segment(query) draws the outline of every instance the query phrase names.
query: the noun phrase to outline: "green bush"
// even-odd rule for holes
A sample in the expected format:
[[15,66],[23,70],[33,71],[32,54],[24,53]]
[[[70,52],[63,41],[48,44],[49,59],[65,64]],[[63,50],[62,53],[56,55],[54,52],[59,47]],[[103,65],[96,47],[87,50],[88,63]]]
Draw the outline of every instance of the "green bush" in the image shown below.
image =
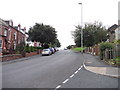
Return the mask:
[[30,53],[30,48],[28,44],[27,43],[25,50],[27,53]]
[[23,54],[21,55],[25,57],[26,56],[25,52],[26,54],[25,47],[25,42],[20,42],[22,43],[18,44],[15,51],[21,53],[19,54]]
[[42,47],[37,47],[37,50],[42,49],[44,48]]
[[101,43],[100,46],[100,58],[103,59],[104,57],[103,58],[104,52],[106,49],[109,50],[110,50],[114,48],[114,45],[113,44],[108,42],[103,42],[105,43]]
[[120,64],[120,57],[116,57],[115,61],[116,61],[117,64]]
[[107,48],[109,50],[114,48],[114,45],[113,44],[108,42],[103,42],[105,43],[101,43],[100,46],[100,51],[105,51]]
[[120,44],[120,39],[116,41],[118,42],[116,43]]
[[33,46],[30,46],[30,52],[34,52]]
[[66,49],[71,49],[73,47],[70,45],[66,47],[68,48]]
[[38,47],[30,46],[27,44],[25,48],[25,50],[27,53],[34,52],[38,50],[43,49],[42,47]]

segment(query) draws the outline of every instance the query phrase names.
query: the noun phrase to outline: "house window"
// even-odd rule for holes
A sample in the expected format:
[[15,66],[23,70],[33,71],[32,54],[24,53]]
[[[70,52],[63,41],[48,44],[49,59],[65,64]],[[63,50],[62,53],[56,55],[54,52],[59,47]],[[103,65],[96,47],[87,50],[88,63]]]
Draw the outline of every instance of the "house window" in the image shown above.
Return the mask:
[[0,48],[2,48],[2,40],[0,40]]
[[9,40],[11,40],[11,29],[9,29]]
[[17,36],[15,32],[14,34],[14,40],[18,39],[17,38]]
[[7,36],[7,29],[4,29],[4,36]]

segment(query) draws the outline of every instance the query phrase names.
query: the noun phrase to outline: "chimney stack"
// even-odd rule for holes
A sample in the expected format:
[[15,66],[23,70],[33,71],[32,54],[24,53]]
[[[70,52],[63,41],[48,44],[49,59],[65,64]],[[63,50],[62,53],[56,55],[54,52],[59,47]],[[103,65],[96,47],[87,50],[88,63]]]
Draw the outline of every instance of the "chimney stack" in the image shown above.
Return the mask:
[[21,26],[22,25],[18,24],[18,30],[21,30]]
[[24,32],[26,32],[26,27],[24,27]]

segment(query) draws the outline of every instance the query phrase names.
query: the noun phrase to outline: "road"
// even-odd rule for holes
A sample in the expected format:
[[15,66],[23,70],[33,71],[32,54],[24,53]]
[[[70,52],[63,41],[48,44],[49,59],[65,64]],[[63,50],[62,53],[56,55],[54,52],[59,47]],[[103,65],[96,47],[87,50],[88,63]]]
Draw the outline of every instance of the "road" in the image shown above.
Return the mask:
[[[55,88],[53,89],[62,88],[102,88],[117,88],[118,86],[118,82],[117,78],[107,77],[108,76],[97,75],[86,70],[82,66],[84,60],[83,56],[79,53],[76,53],[72,51],[68,50],[62,50],[50,56],[42,56],[40,55],[35,57],[28,60],[21,61],[7,64],[4,64],[2,67],[2,84],[3,88]],[[79,72],[78,70],[79,68]]]

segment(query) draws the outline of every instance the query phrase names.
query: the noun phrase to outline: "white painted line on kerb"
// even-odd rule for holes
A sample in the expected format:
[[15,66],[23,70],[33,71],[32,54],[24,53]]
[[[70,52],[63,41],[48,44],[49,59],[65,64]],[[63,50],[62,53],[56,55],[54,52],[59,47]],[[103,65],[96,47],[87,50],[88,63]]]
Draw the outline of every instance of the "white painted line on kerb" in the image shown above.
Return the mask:
[[60,85],[59,85],[54,89],[56,90],[62,86]]
[[62,81],[63,84],[67,82],[69,79],[66,79],[63,83]]
[[74,75],[73,73],[70,77],[70,78],[74,77]]
[[86,67],[84,63],[83,65],[86,70],[88,69]]

